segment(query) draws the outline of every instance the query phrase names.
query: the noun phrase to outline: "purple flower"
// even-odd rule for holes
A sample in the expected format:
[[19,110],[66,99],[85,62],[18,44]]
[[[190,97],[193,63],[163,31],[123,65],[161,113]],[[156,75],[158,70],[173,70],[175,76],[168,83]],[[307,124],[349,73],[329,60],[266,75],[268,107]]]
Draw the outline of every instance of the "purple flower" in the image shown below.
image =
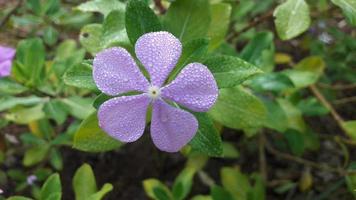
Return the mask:
[[165,86],[162,86],[165,82],[169,74],[177,63],[182,51],[182,46],[179,40],[171,34],[167,32],[152,32],[141,36],[137,41],[135,47],[135,52],[138,59],[143,65],[150,76],[150,83],[142,73],[132,57],[125,49],[116,47],[104,50],[96,55],[93,64],[93,76],[96,84],[103,93],[113,96],[116,96],[131,91],[136,91],[141,93],[133,96],[121,96],[113,98],[103,103],[98,110],[98,117],[100,127],[111,136],[123,142],[131,142],[135,141],[142,136],[145,128],[146,113],[149,105],[152,104],[151,132],[151,136],[154,143],[160,150],[168,152],[177,152],[193,138],[198,128],[198,123],[194,115],[184,110],[175,107],[169,104],[175,102],[195,112],[206,112],[212,107],[216,100],[218,95],[218,90],[216,82],[212,74],[203,64],[197,63],[188,64],[172,82]]
[[11,73],[11,71],[12,61],[15,55],[15,49],[8,47],[0,46],[0,78],[3,77],[9,76]]

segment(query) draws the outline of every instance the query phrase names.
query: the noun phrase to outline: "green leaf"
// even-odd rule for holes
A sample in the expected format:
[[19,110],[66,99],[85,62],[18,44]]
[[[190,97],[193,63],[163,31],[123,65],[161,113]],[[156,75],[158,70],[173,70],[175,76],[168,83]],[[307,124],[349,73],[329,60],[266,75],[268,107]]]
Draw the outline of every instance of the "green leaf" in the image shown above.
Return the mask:
[[204,63],[209,69],[213,74],[217,83],[219,88],[225,88],[234,87],[240,84],[246,80],[257,74],[262,73],[262,71],[253,65],[237,57],[229,56],[215,56],[207,59]]
[[283,99],[277,99],[278,104],[280,105],[286,115],[287,123],[288,128],[296,130],[302,133],[304,133],[306,129],[306,125],[302,116],[302,114],[300,110],[297,107],[287,100]]
[[37,145],[31,148],[26,151],[23,160],[23,165],[28,167],[36,164],[42,161],[46,156],[48,154],[49,146],[48,144],[42,144],[37,146]]
[[88,200],[101,200],[108,192],[112,191],[113,187],[112,184],[107,183],[105,184],[104,184],[102,188],[97,192],[91,195]]
[[264,181],[261,176],[257,174],[253,174],[254,183],[253,188],[252,186],[248,192],[248,200],[265,200],[266,198],[266,190],[265,186]]
[[241,173],[240,170],[232,168],[226,167],[225,167],[221,169],[221,180],[222,184],[227,191],[232,195],[234,199],[243,199],[243,200],[247,199],[247,194],[251,187],[247,176]]
[[22,93],[26,91],[27,89],[27,88],[16,82],[8,78],[3,77],[3,78],[0,79],[0,93],[3,94],[9,94],[13,95]]
[[239,151],[238,151],[232,143],[227,142],[223,142],[223,156],[221,157],[225,158],[230,159],[228,158],[234,159],[238,158],[240,155]]
[[96,110],[92,107],[93,99],[91,98],[85,98],[77,96],[73,96],[71,97],[61,99],[61,102],[64,103],[65,106],[68,113],[79,119],[84,119],[86,118]]
[[354,0],[331,0],[334,4],[341,8],[348,21],[351,25],[356,26],[356,1]]
[[265,72],[269,72],[273,70],[274,64],[274,52],[273,33],[269,32],[260,32],[255,35],[250,42],[246,45],[242,51],[241,50],[240,56],[242,59],[255,65]]
[[195,168],[187,167],[183,169],[176,178],[174,182],[172,190],[174,199],[177,200],[182,200],[186,198],[190,191],[192,187],[193,182],[193,178],[196,172]]
[[178,37],[180,41],[184,42],[195,39],[199,38],[206,37],[210,26],[211,20],[210,6],[208,0],[177,0],[172,3],[163,19],[163,23],[166,29],[177,37]]
[[41,189],[40,196],[40,200],[61,200],[62,192],[61,182],[60,179],[59,174],[55,173],[48,178],[44,184]]
[[97,187],[95,177],[92,169],[90,165],[86,164],[84,164],[79,168],[77,170],[73,178],[73,186],[76,200],[87,200],[89,196],[97,192]]
[[216,185],[211,188],[211,195],[213,200],[234,200],[234,199],[230,193],[222,187]]
[[218,99],[216,103],[208,113],[213,119],[226,126],[231,128],[238,129],[259,127],[263,125],[266,115],[266,109],[263,104],[259,99],[242,88],[237,87],[233,88],[220,89],[220,93]]
[[345,131],[347,134],[348,135],[354,140],[356,140],[356,120],[352,120],[354,121],[347,121],[342,123],[342,126]]
[[115,10],[124,11],[125,9],[125,4],[117,0],[93,0],[91,1],[90,1],[83,3],[76,7],[77,9],[82,11],[85,12],[97,12],[101,13],[106,16],[107,15],[112,11]]
[[18,97],[7,96],[3,97],[0,97],[0,111],[3,111],[14,107],[19,105],[26,106],[30,106],[45,102],[46,100],[45,98],[41,98],[36,96]]
[[65,107],[61,101],[56,99],[51,99],[51,100],[45,103],[44,108],[43,110],[48,118],[53,119],[55,120],[57,124],[63,124],[67,117],[67,111],[66,113]]
[[173,198],[172,194],[168,188],[162,183],[159,180],[155,179],[147,179],[143,181],[144,190],[147,195],[147,196],[155,200],[173,200]]
[[302,100],[298,102],[297,107],[302,111],[303,115],[308,116],[320,116],[325,115],[330,112],[329,111],[327,108],[322,105],[318,99],[314,97],[310,97]]
[[158,18],[155,14],[148,6],[144,1],[140,0],[130,0],[127,5],[125,18],[126,26],[126,30],[129,38],[132,44],[135,44],[137,39],[141,36],[146,33],[159,31],[163,29]]
[[75,65],[66,71],[66,72],[63,77],[64,81],[67,85],[76,86],[74,87],[84,88],[92,90],[97,91],[98,89],[93,79],[92,72],[92,66],[89,64],[83,62]]
[[285,138],[287,139],[288,145],[290,149],[293,154],[298,156],[302,156],[304,152],[304,139],[302,133],[301,133],[297,131],[292,129],[288,129],[284,134]]
[[54,148],[52,148],[50,152],[49,158],[50,156],[50,162],[51,164],[54,168],[55,169],[59,171],[63,169],[63,159],[61,155],[61,154],[58,149]]
[[208,32],[208,35],[211,39],[210,43],[209,48],[210,51],[217,48],[224,41],[226,33],[227,33],[230,22],[230,18],[231,12],[232,9],[230,4],[224,3],[216,3],[218,4],[213,4],[210,6],[211,10],[211,21]]
[[[351,173],[349,175],[345,176],[346,184],[349,191],[354,197],[355,199],[356,197],[356,175]],[[349,171],[354,171],[356,168],[356,163],[354,162],[352,162],[348,168]]]
[[262,74],[253,78],[249,83],[249,87],[250,85],[254,90],[259,92],[268,91],[279,92],[283,92],[288,89],[293,88],[294,88],[294,85],[290,78],[286,75],[282,73],[272,72],[274,73],[270,73]]
[[197,39],[191,40],[190,41],[183,43],[183,47],[182,54],[176,66],[169,77],[168,82],[171,82],[179,73],[185,66],[191,63],[196,62],[201,62],[204,56],[207,52],[209,43],[209,40],[205,38],[201,38]]
[[201,153],[206,154],[210,156],[221,156],[222,154],[222,143],[221,138],[212,121],[209,116],[205,113],[194,113],[195,116],[199,123],[199,127],[198,131],[195,136],[190,142],[189,144],[191,145],[192,149]]
[[129,38],[128,38],[125,26],[125,12],[116,10],[111,12],[110,13],[106,18],[103,24],[103,34],[102,45],[105,49],[106,48],[114,46],[121,46],[127,48],[132,48]]
[[39,104],[37,105],[29,108],[19,107],[14,108],[10,110],[10,113],[5,114],[5,119],[21,124],[27,124],[34,121],[41,119],[45,117],[45,113],[43,111],[43,104]]
[[94,55],[103,49],[103,48],[101,45],[102,40],[103,28],[101,24],[90,24],[86,25],[81,29],[80,34],[79,40],[82,46],[89,52]]
[[265,107],[266,107],[268,112],[267,115],[264,125],[269,128],[277,131],[282,132],[286,131],[288,127],[288,121],[287,116],[283,109],[279,104],[278,102],[265,99],[263,100]]
[[59,34],[57,30],[51,26],[46,27],[43,31],[43,39],[46,44],[51,46],[55,44],[58,40]]
[[20,41],[17,47],[16,54],[16,59],[15,64],[13,68],[13,73],[16,79],[27,84],[27,85],[32,86],[39,84],[42,79],[43,75],[42,76],[45,59],[45,49],[42,40],[38,38],[31,38],[33,39],[28,39]]
[[288,40],[293,38],[299,35],[308,29],[310,25],[311,21],[310,17],[308,4],[303,0],[287,0],[286,2],[280,5],[275,9],[274,13],[276,29],[279,36],[282,40]]
[[288,70],[284,70],[284,74],[286,74],[292,81],[297,88],[303,88],[308,86],[317,82],[319,78],[322,74],[324,70],[325,66],[325,64],[321,57],[315,56],[311,56],[304,59],[297,64],[294,68],[295,69]]
[[108,151],[115,149],[121,146],[123,144],[118,141],[114,139],[109,136],[102,130],[100,128],[98,124],[97,114],[96,112],[92,114],[88,117],[88,118],[84,120],[75,134],[73,143],[74,147],[83,151],[95,152],[99,152]]

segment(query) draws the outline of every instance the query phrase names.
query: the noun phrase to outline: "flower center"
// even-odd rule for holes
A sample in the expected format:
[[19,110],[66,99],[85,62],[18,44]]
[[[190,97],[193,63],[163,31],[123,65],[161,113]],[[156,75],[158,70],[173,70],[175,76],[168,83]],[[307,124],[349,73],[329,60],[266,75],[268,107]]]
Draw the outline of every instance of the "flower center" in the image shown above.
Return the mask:
[[152,99],[154,100],[160,97],[161,91],[159,87],[155,86],[150,86],[148,89],[148,96]]

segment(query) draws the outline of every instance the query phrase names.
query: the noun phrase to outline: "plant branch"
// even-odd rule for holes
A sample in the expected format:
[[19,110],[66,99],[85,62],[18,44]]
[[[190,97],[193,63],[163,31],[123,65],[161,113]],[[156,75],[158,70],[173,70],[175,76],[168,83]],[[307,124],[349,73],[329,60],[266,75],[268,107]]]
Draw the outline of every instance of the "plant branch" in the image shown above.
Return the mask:
[[309,86],[310,89],[314,95],[322,104],[324,106],[329,110],[332,116],[337,123],[340,128],[344,131],[343,124],[344,120],[342,118],[336,111],[331,104],[327,100],[315,85],[313,85]]
[[303,158],[294,156],[283,152],[281,152],[273,147],[268,141],[266,138],[266,141],[265,146],[267,151],[272,154],[283,159],[291,161],[311,167],[317,169],[331,172],[336,173],[342,176],[344,176],[350,174],[356,174],[356,171],[346,171],[345,169],[341,168],[335,168],[325,164],[320,164],[316,162],[311,161]]

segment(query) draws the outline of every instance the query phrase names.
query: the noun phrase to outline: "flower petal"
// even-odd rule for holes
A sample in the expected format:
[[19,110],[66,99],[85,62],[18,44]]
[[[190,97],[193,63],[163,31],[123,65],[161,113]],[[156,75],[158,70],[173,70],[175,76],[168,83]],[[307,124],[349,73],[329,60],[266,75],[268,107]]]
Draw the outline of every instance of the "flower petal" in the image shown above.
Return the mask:
[[102,104],[98,110],[98,114],[99,126],[112,137],[117,139],[123,142],[131,142],[135,141],[142,136],[145,128],[146,111],[150,101],[146,94],[141,94],[141,95],[117,97],[109,100]]
[[217,99],[218,95],[218,88],[215,80],[212,74],[207,67],[202,64],[198,63],[191,63],[185,67],[172,83],[162,88],[162,97],[169,99],[178,103],[194,111],[199,112],[204,112],[208,110],[213,106]]
[[8,60],[12,60],[15,55],[16,50],[12,48],[8,47],[0,46],[0,62],[2,62]]
[[161,31],[162,32],[156,32],[148,33],[140,37],[137,41],[135,47],[136,56],[141,62],[150,74],[151,81],[152,85],[159,87],[164,83],[170,73],[177,63],[182,51],[182,45],[180,41],[174,36],[170,33]]
[[10,76],[11,72],[11,70],[12,62],[10,60],[6,60],[8,61],[0,62],[0,77],[3,77]]
[[151,136],[154,143],[160,150],[168,152],[177,152],[193,138],[196,133],[198,129],[198,123],[196,119],[192,114],[188,112],[171,106],[161,100],[156,100],[153,105],[153,111],[151,123]]
[[149,85],[148,81],[143,75],[133,59],[129,53],[123,48],[114,47],[109,49],[104,50],[96,55],[93,64],[93,74],[94,80],[99,89],[103,92],[109,95],[119,95],[119,94],[131,91],[146,91]]

